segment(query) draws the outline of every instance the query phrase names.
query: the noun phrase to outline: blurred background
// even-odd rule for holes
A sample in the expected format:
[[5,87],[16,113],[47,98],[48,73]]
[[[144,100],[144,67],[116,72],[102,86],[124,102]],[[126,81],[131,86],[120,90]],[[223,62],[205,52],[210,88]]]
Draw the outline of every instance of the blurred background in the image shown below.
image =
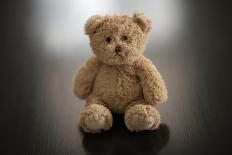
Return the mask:
[[[1,4],[1,68],[1,83],[0,127],[1,151],[5,154],[15,153],[20,154],[117,154],[121,153],[148,154],[192,154],[215,153],[228,153],[231,139],[231,114],[232,110],[230,99],[231,63],[229,55],[231,44],[231,21],[229,5],[223,2],[216,3],[212,1],[156,0],[60,0],[25,0],[17,1],[9,0]],[[87,135],[81,132],[78,125],[80,111],[84,106],[84,102],[75,97],[72,91],[72,76],[92,53],[89,44],[89,40],[83,31],[84,24],[89,17],[96,14],[127,14],[132,16],[134,11],[139,11],[143,12],[152,19],[152,30],[149,36],[145,56],[151,59],[160,71],[167,85],[169,96],[168,102],[157,107],[161,114],[162,124],[160,130],[150,133],[133,134],[128,132],[123,123],[123,118],[119,115],[112,130],[102,135]]]

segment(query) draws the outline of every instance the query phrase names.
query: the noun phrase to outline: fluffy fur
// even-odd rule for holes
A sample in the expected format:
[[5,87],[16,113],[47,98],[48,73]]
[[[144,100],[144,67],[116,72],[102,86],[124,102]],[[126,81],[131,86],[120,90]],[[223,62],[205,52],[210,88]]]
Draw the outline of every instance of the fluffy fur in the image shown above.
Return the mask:
[[134,13],[133,18],[126,15],[101,16],[97,15],[89,18],[85,25],[85,33],[90,37],[90,45],[95,56],[90,57],[87,61],[79,70],[75,76],[74,81],[74,93],[80,98],[86,100],[86,106],[81,113],[80,121],[80,125],[85,132],[95,133],[104,130],[109,130],[112,126],[113,120],[111,112],[125,114],[125,124],[130,131],[154,130],[160,125],[160,116],[154,105],[167,101],[167,90],[161,75],[151,61],[143,56],[143,53],[145,49],[147,35],[151,28],[151,20],[141,13]]

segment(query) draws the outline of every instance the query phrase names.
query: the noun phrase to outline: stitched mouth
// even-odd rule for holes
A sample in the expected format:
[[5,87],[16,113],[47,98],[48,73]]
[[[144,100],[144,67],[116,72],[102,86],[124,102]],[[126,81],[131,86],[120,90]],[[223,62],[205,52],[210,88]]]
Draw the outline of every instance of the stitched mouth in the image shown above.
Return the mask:
[[114,54],[116,55],[114,56],[124,57],[124,55],[122,55],[122,52],[118,52]]

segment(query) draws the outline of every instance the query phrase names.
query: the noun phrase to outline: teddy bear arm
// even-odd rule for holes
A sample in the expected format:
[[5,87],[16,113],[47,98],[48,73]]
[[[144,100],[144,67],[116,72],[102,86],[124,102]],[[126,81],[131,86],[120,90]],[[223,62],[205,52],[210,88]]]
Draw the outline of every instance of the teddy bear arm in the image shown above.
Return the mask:
[[84,99],[88,97],[88,96],[91,92],[94,79],[96,75],[97,66],[98,66],[97,58],[96,57],[92,57],[87,60],[87,61],[79,70],[74,77],[74,94],[78,97],[82,99]]
[[151,62],[147,61],[142,61],[139,63],[141,63],[137,71],[138,76],[139,76],[142,88],[145,101],[152,105],[162,103],[166,101],[167,99],[167,90],[164,81],[162,77],[156,68]]

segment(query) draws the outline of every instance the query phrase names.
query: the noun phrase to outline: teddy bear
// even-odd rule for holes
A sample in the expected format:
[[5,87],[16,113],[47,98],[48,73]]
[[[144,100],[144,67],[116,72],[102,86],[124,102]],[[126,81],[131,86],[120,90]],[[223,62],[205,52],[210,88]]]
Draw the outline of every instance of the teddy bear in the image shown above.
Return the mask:
[[85,24],[84,29],[85,33],[89,36],[90,45],[94,54],[80,68],[74,77],[74,85],[73,90],[75,95],[81,99],[87,100],[85,107],[80,114],[80,121],[79,123],[84,132],[91,133],[98,133],[104,130],[109,130],[113,124],[113,117],[112,113],[123,114],[124,116],[124,123],[129,130],[137,132],[147,130],[154,130],[158,128],[160,123],[160,115],[155,106],[155,105],[163,103],[167,100],[167,90],[163,79],[156,67],[153,65],[152,61],[145,57],[143,54],[145,50],[148,34],[151,29],[151,19],[140,12],[135,12],[133,16],[123,15],[104,15],[106,16],[95,15],[89,18]]

